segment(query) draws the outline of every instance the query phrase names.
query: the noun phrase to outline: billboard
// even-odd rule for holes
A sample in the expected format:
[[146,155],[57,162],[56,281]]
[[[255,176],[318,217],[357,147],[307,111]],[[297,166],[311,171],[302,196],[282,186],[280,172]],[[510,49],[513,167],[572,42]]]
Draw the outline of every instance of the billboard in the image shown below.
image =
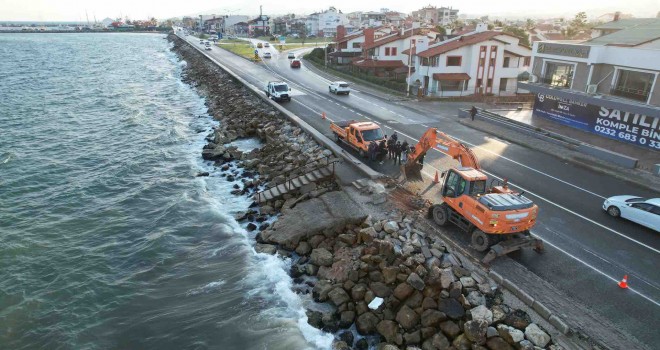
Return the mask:
[[540,93],[535,96],[533,115],[549,119],[559,123],[589,132],[621,141],[656,150],[660,150],[660,118],[656,118],[591,104],[546,94]]

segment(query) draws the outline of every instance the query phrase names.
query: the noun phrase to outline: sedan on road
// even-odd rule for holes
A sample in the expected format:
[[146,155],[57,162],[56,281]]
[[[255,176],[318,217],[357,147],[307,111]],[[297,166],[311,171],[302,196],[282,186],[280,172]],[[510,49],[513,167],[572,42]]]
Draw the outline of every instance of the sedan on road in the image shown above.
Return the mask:
[[290,64],[291,68],[300,68],[301,66],[301,61],[297,59],[293,59],[295,60],[292,60]]
[[270,52],[266,52],[263,54],[263,58],[267,58],[270,59],[272,57]]
[[635,196],[625,195],[621,195],[608,198],[603,202],[603,209],[610,215],[614,217],[621,217],[642,225],[660,233],[660,198],[647,199]]
[[290,59],[295,59],[295,54],[291,52],[291,53],[288,54],[287,58]]

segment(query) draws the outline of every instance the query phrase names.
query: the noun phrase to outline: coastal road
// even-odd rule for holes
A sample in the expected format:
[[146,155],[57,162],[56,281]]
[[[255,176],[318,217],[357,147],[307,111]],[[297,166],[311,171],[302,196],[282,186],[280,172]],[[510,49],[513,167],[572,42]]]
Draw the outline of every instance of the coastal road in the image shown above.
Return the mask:
[[[660,323],[660,274],[656,268],[660,255],[660,237],[658,233],[629,222],[608,217],[600,208],[605,197],[620,194],[634,194],[649,197],[660,196],[643,188],[577,165],[566,163],[558,158],[503,141],[457,123],[455,105],[430,112],[400,98],[372,92],[367,88],[356,85],[349,96],[338,96],[328,93],[328,80],[303,65],[301,69],[291,69],[285,53],[273,53],[272,59],[265,59],[263,63],[255,64],[214,46],[207,54],[221,62],[255,86],[261,88],[270,80],[286,80],[292,87],[292,101],[283,105],[329,137],[329,121],[319,118],[324,111],[330,120],[353,119],[372,120],[384,126],[387,134],[395,131],[412,143],[430,127],[436,127],[472,147],[479,158],[483,168],[491,177],[508,178],[513,185],[540,206],[539,222],[532,232],[546,242],[547,253],[540,255],[527,251],[515,255],[514,259],[543,279],[603,317],[650,348],[660,337],[651,325]],[[443,170],[455,164],[436,152],[430,152],[425,161],[425,173],[431,177],[437,169]],[[394,176],[399,168],[390,162],[383,164],[370,164],[377,170]],[[615,284],[624,274],[628,275],[632,289],[622,291]],[[506,276],[506,268],[496,261],[492,268]],[[198,46],[195,38],[189,40],[192,46]]]

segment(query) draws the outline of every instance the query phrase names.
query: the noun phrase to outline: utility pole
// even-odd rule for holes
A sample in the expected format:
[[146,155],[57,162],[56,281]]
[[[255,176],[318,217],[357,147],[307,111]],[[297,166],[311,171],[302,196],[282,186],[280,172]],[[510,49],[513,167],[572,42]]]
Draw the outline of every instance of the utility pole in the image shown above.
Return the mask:
[[410,83],[411,77],[411,68],[413,52],[413,47],[412,38],[414,30],[414,22],[411,22],[411,33],[409,41],[410,43],[409,47],[408,74],[407,89],[406,96],[409,97],[410,93],[411,81]]

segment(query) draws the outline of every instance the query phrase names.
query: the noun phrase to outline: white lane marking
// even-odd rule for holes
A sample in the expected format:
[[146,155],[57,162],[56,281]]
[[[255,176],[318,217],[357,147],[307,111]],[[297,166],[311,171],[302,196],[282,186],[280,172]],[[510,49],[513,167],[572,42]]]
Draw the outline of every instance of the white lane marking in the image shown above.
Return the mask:
[[354,113],[356,111],[354,110],[349,108],[349,112],[350,111]]
[[588,190],[576,185],[570,183],[566,181],[538,170],[516,161],[491,151],[481,146],[475,145],[459,138],[454,136],[450,136],[463,143],[471,146],[471,147],[480,149],[486,152],[506,160],[527,169],[546,176],[551,178],[557,181],[565,184],[585,192],[602,199],[606,199],[607,197],[598,194]]
[[[637,240],[636,240],[608,227],[571,210],[556,203],[533,192],[511,182],[508,183],[538,198],[563,210],[568,212],[593,224],[611,232],[619,236],[637,244],[646,248],[656,253],[660,253],[660,250],[654,248]],[[396,131],[400,134],[418,142],[420,141],[412,137],[411,136],[399,131]],[[495,178],[502,180],[503,179],[491,173],[481,169],[481,171]],[[431,148],[434,150],[443,155],[445,154],[434,148]],[[429,166],[437,170],[438,170],[430,165]]]
[[[616,283],[620,281],[608,275],[604,272],[586,262],[566,251],[560,248],[554,244],[550,242],[545,238],[543,240],[544,244],[547,244],[558,250],[579,262],[597,272],[603,276]],[[629,287],[628,289],[638,295],[657,306],[660,306],[660,303],[650,298],[638,291],[634,289]],[[531,235],[539,237],[534,234]]]
[[429,128],[430,127],[424,124],[419,124],[423,127]]

